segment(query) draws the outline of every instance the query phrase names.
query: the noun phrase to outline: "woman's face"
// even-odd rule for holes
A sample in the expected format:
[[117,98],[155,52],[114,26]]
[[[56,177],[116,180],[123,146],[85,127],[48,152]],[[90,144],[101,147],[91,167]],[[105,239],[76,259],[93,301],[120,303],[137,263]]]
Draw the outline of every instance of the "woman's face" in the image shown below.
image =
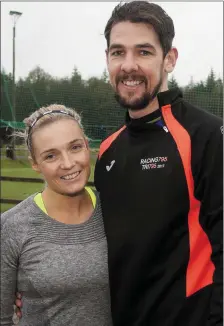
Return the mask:
[[65,118],[46,125],[35,131],[32,136],[32,144],[35,160],[32,164],[34,170],[42,174],[49,188],[53,191],[59,194],[69,196],[74,196],[78,193],[83,190],[88,181],[90,174],[90,154],[88,145],[83,133],[77,122],[74,120]]

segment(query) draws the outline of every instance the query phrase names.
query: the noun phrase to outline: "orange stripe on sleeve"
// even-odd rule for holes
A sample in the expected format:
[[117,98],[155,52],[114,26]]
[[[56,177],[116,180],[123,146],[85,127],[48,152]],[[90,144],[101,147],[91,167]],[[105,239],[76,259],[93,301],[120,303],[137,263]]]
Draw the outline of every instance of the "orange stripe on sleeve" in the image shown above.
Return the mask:
[[210,242],[207,235],[201,226],[199,221],[199,217],[201,204],[194,196],[194,181],[191,166],[191,139],[189,134],[175,118],[172,113],[170,104],[162,107],[162,110],[165,122],[169,130],[175,141],[182,160],[188,188],[190,205],[188,216],[189,239],[190,253],[186,276],[186,296],[188,297],[208,285],[213,283],[213,276],[215,268],[211,259],[212,249]]
[[125,124],[123,127],[116,132],[111,135],[101,143],[99,151],[99,156],[98,154],[99,159],[100,159],[104,152],[109,148],[112,143],[118,136],[126,127]]

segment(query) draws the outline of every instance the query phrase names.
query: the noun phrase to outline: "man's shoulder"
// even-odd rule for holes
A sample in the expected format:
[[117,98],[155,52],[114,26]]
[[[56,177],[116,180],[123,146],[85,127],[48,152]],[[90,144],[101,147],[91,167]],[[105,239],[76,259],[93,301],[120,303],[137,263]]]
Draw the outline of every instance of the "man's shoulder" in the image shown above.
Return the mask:
[[223,125],[223,121],[222,118],[201,107],[199,107],[183,99],[181,102],[181,109],[179,113],[177,107],[176,114],[180,120],[184,127],[191,132],[196,132],[196,130],[206,134],[210,134],[210,133],[215,131],[222,132]]
[[107,149],[110,149],[112,144],[114,144],[120,137],[120,136],[125,129],[126,129],[126,125],[124,124],[122,125],[112,132],[101,142],[99,150],[98,157],[99,159],[104,153],[105,152],[109,150]]
[[107,135],[104,139],[103,138],[101,142],[100,146],[101,145],[107,141],[108,139],[115,138],[123,131],[126,127],[125,123],[122,124],[109,133]]

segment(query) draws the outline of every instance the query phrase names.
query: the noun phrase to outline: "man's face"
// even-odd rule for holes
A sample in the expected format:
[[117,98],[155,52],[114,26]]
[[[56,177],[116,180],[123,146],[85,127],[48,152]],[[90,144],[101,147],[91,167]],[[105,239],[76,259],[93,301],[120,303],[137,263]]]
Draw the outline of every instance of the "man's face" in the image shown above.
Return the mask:
[[110,36],[110,44],[107,53],[107,59],[108,69],[112,86],[115,91],[116,98],[123,107],[133,110],[138,110],[143,109],[148,106],[150,102],[154,99],[161,87],[165,74],[165,62],[162,49],[157,35],[152,26],[141,23],[132,23],[127,21],[118,23],[112,28]]

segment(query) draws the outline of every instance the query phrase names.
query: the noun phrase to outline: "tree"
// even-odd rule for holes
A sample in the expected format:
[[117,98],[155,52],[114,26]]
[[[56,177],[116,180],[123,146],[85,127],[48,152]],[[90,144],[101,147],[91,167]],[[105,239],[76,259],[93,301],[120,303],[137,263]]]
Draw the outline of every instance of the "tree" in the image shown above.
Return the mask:
[[106,84],[109,80],[109,76],[106,68],[105,68],[101,77],[101,80],[105,82]]
[[208,92],[212,92],[216,86],[216,77],[213,69],[212,68],[207,78],[206,83],[206,88]]
[[46,73],[41,67],[37,66],[34,69],[29,72],[27,79],[31,84],[35,83],[45,80],[50,80],[52,77],[51,78],[50,74]]
[[10,72],[8,75],[4,69],[1,72],[1,119],[9,121],[13,119],[12,108],[12,100],[11,102],[12,96],[12,84],[13,82],[12,75]]
[[[82,115],[84,126],[88,137],[95,139],[100,139],[123,123],[126,111],[118,105],[114,97],[114,92],[111,87],[106,69],[102,73],[100,77],[92,77],[86,80],[83,79],[81,74],[75,66],[70,76],[62,78],[57,78],[52,76],[42,69],[41,67],[37,66],[30,72],[26,78],[20,78],[16,84],[16,120],[21,121],[32,112],[41,106],[45,106],[55,103],[62,104],[75,109]],[[183,88],[184,98],[194,105],[198,106],[219,116],[223,116],[223,80],[220,78],[216,78],[214,71],[211,71],[206,79],[195,83],[192,76],[189,83]],[[12,82],[12,75],[1,70],[1,118],[5,120],[12,120],[11,106]],[[178,87],[178,83],[173,75],[169,81],[169,88]]]
[[75,66],[73,70],[71,80],[72,84],[77,85],[81,85],[82,83],[82,77],[78,70],[76,66]]
[[194,79],[192,75],[190,78],[190,81],[187,87],[191,89],[193,89],[195,86]]
[[171,79],[168,81],[168,87],[169,89],[174,88],[180,87],[179,86],[174,76],[172,75]]

